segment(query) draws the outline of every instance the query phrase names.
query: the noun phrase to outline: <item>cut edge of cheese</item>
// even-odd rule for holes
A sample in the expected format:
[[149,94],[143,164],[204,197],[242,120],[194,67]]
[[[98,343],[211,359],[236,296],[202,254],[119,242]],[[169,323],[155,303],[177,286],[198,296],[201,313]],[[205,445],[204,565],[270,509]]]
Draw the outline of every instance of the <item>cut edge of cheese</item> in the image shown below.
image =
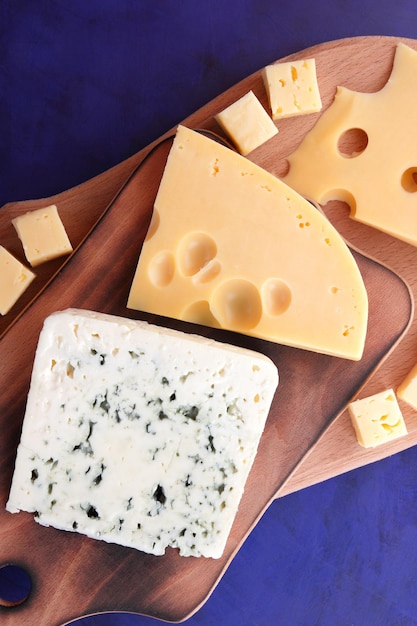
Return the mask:
[[195,131],[179,125],[166,165],[155,202],[152,220],[140,253],[126,306],[130,308],[249,335],[290,346],[354,360],[362,357],[366,337],[368,316],[368,297],[360,270],[348,246],[326,217],[285,183],[244,157]]
[[221,557],[233,524],[278,383],[278,369],[269,358],[260,353],[139,321],[84,310],[70,309],[52,314],[45,321],[39,339],[12,483],[6,509],[13,514],[21,511],[34,512],[38,523],[133,548],[161,556],[167,547],[177,548],[182,556]]

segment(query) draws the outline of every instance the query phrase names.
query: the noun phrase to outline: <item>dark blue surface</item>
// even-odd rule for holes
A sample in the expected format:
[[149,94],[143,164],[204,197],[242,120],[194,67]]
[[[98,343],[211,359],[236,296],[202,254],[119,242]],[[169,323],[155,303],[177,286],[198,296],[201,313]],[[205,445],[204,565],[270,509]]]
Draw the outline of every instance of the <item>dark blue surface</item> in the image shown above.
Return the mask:
[[[51,195],[88,179],[133,154],[215,96],[264,65],[290,53],[328,40],[361,35],[392,35],[417,38],[417,6],[414,0],[387,2],[356,0],[319,1],[225,0],[210,1],[58,0],[43,3],[26,0],[1,0],[0,5],[0,207],[4,202]],[[213,594],[197,614],[185,623],[191,626],[235,625],[244,626],[401,626],[417,624],[417,451],[413,449],[275,502],[243,546]],[[122,614],[87,618],[79,622],[80,626],[147,626],[162,623],[145,617]]]

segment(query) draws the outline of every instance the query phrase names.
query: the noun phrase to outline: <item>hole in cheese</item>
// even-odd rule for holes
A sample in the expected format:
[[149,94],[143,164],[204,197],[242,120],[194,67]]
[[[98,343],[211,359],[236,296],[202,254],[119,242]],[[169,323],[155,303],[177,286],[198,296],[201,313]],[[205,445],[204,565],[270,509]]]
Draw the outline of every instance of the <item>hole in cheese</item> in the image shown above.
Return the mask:
[[[66,368],[66,374],[69,378],[73,378],[74,376],[75,367],[69,362],[68,361]],[[53,369],[51,366],[51,370]]]
[[205,299],[201,301],[195,302],[186,308],[182,315],[182,319],[189,322],[194,323],[201,325],[206,325],[212,327],[218,328],[219,324],[213,315],[211,311],[208,303]]
[[162,251],[154,256],[150,263],[148,271],[150,281],[156,286],[161,287],[167,286],[171,281],[174,275],[175,269],[175,261],[173,255],[168,251]]
[[282,178],[288,175],[290,167],[289,162],[287,159],[277,159],[274,165],[274,173],[278,178]]
[[197,274],[192,277],[192,281],[194,285],[207,283],[213,280],[221,273],[222,267],[220,263],[215,259],[213,259],[198,272]]
[[351,217],[354,217],[357,208],[357,204],[355,196],[351,193],[345,189],[338,188],[334,189],[329,189],[327,193],[323,194],[323,196],[321,200],[323,205],[327,205],[327,203],[332,202],[337,202],[338,209],[341,211],[345,209],[349,211]]
[[358,156],[364,152],[368,145],[368,135],[363,129],[357,128],[351,128],[343,133],[339,138],[337,147],[341,155],[346,158],[353,158]]
[[227,281],[218,286],[213,295],[211,303],[211,308],[215,317],[224,328],[234,328],[239,330],[243,330],[253,328],[259,323],[262,315],[262,305],[260,293],[254,284],[244,279],[235,278]]
[[156,233],[160,225],[160,217],[158,211],[154,209],[148,231],[146,236],[146,240],[148,240],[152,238]]
[[179,249],[178,259],[180,271],[186,276],[194,276],[210,263],[215,257],[217,253],[217,245],[212,237],[205,233],[190,233],[183,238],[180,244]]
[[401,183],[404,190],[410,193],[415,193],[417,190],[417,167],[411,167],[406,170],[403,174],[401,179]]
[[291,303],[292,295],[291,289],[289,287],[284,281],[278,278],[271,278],[265,282],[262,288],[262,297],[266,313],[272,316],[277,316],[282,314],[287,311]]

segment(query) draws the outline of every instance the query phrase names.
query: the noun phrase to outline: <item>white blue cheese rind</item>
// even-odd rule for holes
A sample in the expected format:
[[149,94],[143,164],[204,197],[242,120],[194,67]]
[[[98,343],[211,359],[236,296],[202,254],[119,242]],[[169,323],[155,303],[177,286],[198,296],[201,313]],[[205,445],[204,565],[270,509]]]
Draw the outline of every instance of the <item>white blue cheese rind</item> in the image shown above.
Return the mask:
[[36,352],[24,421],[7,508],[8,512],[33,511],[36,522],[160,555],[169,547],[178,548],[181,555],[219,558],[223,553],[258,446],[278,383],[276,364],[262,354],[141,322],[82,310],[69,309],[51,315],[45,321]]

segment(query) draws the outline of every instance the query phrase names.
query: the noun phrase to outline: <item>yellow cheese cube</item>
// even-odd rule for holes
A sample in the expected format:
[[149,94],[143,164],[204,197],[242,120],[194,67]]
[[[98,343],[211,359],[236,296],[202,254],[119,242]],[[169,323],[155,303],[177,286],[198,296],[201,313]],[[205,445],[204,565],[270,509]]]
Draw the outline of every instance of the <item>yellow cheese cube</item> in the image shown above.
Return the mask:
[[264,143],[278,133],[278,129],[254,93],[251,91],[215,116],[217,121],[235,145],[242,155],[246,155]]
[[411,370],[404,380],[400,385],[397,390],[397,396],[408,404],[417,411],[417,363]]
[[359,444],[366,448],[371,448],[390,441],[399,437],[407,435],[407,431],[405,423],[394,392],[391,388],[384,391],[365,398],[354,401],[348,405],[348,409],[357,437]]
[[0,314],[3,315],[7,314],[36,276],[10,253],[4,247],[0,245]]
[[52,259],[68,254],[72,251],[72,246],[58,212],[56,205],[51,205],[47,207],[31,211],[12,220],[12,222],[23,245],[25,256],[31,265],[35,266]]
[[268,96],[273,120],[295,115],[311,113],[320,111],[322,107],[321,99],[317,80],[315,58],[297,61],[278,63],[266,66],[263,72],[263,79]]

